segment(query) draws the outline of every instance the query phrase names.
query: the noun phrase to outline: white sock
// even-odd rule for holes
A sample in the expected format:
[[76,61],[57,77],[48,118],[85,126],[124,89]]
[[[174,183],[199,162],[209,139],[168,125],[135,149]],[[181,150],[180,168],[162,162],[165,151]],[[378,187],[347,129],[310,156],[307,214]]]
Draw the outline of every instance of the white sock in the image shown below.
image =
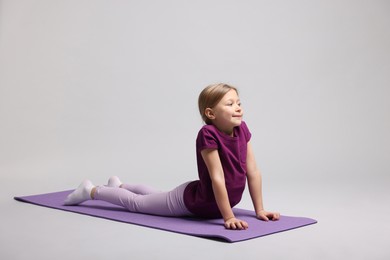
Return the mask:
[[68,195],[64,202],[64,205],[75,205],[79,204],[83,202],[91,199],[91,190],[95,187],[92,183],[92,182],[88,180],[84,180],[78,187],[78,188]]
[[118,177],[117,176],[114,176],[110,177],[108,181],[108,185],[106,186],[113,187],[119,187],[122,183]]

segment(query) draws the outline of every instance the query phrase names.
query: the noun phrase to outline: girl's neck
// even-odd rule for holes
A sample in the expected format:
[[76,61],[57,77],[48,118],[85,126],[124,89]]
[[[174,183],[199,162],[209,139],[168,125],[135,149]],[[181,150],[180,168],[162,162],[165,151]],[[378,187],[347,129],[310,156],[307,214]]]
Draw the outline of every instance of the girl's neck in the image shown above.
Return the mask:
[[224,129],[220,127],[215,124],[211,124],[215,127],[221,132],[231,137],[234,137],[234,126],[233,128],[225,129]]

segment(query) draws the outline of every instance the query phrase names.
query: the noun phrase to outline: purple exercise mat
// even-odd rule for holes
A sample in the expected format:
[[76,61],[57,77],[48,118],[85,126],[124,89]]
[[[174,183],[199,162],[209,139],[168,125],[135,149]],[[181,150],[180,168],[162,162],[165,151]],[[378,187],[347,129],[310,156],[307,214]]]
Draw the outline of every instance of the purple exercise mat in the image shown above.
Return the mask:
[[88,201],[76,206],[64,206],[63,202],[67,195],[74,190],[65,191],[43,194],[28,196],[15,197],[16,200],[57,209],[88,215],[128,223],[184,234],[207,238],[220,239],[230,242],[237,242],[297,228],[316,223],[318,222],[313,219],[301,217],[281,216],[280,221],[270,221],[266,222],[256,219],[253,211],[241,209],[233,209],[236,217],[248,222],[249,226],[248,230],[228,230],[224,228],[222,219],[177,218],[171,217],[165,217],[135,213],[130,212],[118,206],[107,203],[103,201]]

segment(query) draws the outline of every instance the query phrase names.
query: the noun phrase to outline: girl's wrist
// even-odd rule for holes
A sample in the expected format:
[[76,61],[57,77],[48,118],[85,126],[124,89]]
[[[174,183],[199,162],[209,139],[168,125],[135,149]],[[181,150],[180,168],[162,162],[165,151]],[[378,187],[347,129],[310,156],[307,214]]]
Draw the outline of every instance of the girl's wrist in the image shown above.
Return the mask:
[[262,211],[266,211],[263,209],[259,209],[261,210],[257,210],[256,213],[258,216]]
[[229,216],[231,217],[224,218],[224,222],[226,222],[230,220],[231,219],[235,218],[235,216]]

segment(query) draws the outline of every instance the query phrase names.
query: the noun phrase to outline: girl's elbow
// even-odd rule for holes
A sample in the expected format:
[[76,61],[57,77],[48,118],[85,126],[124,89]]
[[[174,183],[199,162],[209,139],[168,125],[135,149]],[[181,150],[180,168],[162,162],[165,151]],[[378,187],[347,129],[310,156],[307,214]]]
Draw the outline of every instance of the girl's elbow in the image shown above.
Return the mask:
[[215,186],[225,186],[225,182],[224,178],[219,176],[214,176],[216,177],[211,178],[212,185]]
[[261,178],[261,174],[259,170],[255,169],[251,171],[249,171],[247,172],[247,176],[248,180],[256,178]]

